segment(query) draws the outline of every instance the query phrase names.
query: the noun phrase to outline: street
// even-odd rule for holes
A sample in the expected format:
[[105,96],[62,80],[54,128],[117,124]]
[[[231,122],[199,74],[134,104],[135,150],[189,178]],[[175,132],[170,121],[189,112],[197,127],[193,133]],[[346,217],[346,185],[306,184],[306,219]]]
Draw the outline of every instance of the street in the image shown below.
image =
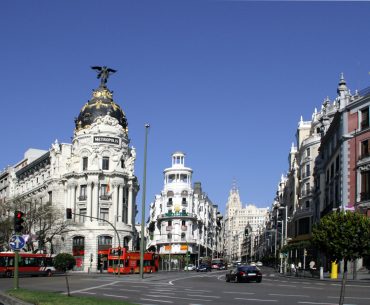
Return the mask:
[[[287,277],[282,277],[269,268],[262,268],[264,275],[262,283],[225,283],[225,271],[214,271],[205,273],[189,272],[161,272],[153,274],[146,274],[144,279],[140,279],[139,275],[119,276],[104,274],[73,274],[68,276],[71,295],[84,295],[129,301],[136,304],[182,304],[186,305],[203,304],[298,304],[327,305],[338,304],[340,291],[340,282],[336,281]],[[29,289],[53,291],[67,294],[65,276],[54,276],[50,278],[46,277],[33,278],[29,277],[20,278],[20,287]],[[349,281],[346,286],[345,304],[365,305],[370,303],[370,281]],[[1,278],[0,283],[1,290],[11,289],[13,285],[13,279]]]

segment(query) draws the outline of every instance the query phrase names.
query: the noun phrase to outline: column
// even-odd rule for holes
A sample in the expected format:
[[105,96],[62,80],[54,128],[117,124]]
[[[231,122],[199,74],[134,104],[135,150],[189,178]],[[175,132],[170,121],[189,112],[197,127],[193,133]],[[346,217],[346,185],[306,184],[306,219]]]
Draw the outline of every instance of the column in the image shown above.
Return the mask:
[[[87,183],[87,193],[86,210],[86,216],[91,217],[92,215],[92,183],[93,182],[89,181]],[[92,221],[92,218],[90,218],[90,221]]]
[[[72,198],[71,205],[73,213],[78,213],[78,211],[76,211],[76,189],[77,185],[78,184],[74,183],[72,185],[72,195],[71,200]],[[76,218],[76,215],[73,214],[73,219],[75,222]]]
[[[133,188],[132,184],[129,185],[128,200],[128,216],[127,223],[128,225],[132,225],[132,218],[133,198],[132,194],[133,192]],[[129,182],[132,183],[132,182],[133,181]]]
[[123,185],[119,185],[118,192],[118,207],[117,205],[118,210],[117,214],[118,216],[118,221],[123,222],[123,217],[122,213],[123,207],[123,195],[124,187]]
[[112,204],[111,208],[109,212],[109,221],[112,223],[116,223],[117,219],[117,215],[118,215],[117,211],[118,205],[118,187],[117,183],[114,182],[112,186],[113,186],[112,195]]
[[99,208],[99,200],[100,202],[99,195],[99,182],[97,181],[95,182],[94,183],[94,189],[93,194],[94,194],[93,198],[92,209],[92,216],[98,218],[99,216],[99,212],[98,214]]

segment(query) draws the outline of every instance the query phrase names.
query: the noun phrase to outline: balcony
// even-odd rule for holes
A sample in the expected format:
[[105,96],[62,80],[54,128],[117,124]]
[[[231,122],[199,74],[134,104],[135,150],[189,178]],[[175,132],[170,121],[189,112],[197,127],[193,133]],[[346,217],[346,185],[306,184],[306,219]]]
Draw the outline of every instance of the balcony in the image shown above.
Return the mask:
[[87,200],[87,196],[85,195],[80,195],[78,198],[79,201],[86,201]]
[[103,200],[110,200],[111,199],[111,195],[110,195],[104,194],[106,195],[100,195],[100,199]]
[[171,207],[173,204],[173,202],[172,201],[168,201],[167,203],[167,207]]
[[197,219],[197,215],[193,213],[183,212],[167,212],[169,213],[162,214],[158,216],[158,219],[164,219],[179,218],[196,219]]
[[172,226],[166,226],[166,231],[172,231]]
[[182,201],[182,206],[188,206],[188,202],[186,201]]

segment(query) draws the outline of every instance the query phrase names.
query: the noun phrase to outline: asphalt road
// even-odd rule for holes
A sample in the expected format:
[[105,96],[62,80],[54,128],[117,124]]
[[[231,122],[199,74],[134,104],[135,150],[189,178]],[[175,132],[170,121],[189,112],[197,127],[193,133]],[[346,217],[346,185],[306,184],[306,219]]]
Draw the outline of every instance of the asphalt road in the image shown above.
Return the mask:
[[[218,305],[233,304],[237,305],[254,304],[276,304],[287,305],[292,304],[333,305],[339,303],[340,287],[341,282],[337,281],[282,277],[269,268],[263,268],[264,277],[261,283],[225,283],[225,271],[214,271],[206,273],[188,272],[161,272],[153,274],[146,274],[143,280],[139,275],[117,276],[105,274],[73,274],[68,276],[71,295],[81,295],[92,296],[129,301],[135,304],[152,305],[157,304],[194,305]],[[50,278],[44,277],[28,277],[20,278],[19,284],[21,288],[52,291],[62,293],[67,293],[65,276],[55,276]],[[348,282],[346,286],[345,304],[358,305],[370,305],[370,282]],[[12,289],[14,284],[13,279],[0,278],[0,290]]]

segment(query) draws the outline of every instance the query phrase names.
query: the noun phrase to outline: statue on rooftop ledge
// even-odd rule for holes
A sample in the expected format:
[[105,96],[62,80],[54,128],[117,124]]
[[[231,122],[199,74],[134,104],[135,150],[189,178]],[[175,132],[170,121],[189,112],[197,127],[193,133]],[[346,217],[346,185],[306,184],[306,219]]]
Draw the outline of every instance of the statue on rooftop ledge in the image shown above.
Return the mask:
[[102,66],[93,66],[91,67],[94,71],[95,69],[98,73],[97,78],[102,80],[101,81],[100,87],[105,87],[110,74],[117,72],[117,70],[112,69],[105,66],[101,67]]

